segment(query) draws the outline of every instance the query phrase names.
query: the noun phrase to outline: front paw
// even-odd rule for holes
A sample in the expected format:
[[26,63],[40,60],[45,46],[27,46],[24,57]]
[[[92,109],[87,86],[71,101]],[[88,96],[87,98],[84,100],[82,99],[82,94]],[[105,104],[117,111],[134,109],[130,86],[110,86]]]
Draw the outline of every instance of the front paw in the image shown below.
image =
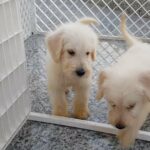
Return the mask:
[[79,111],[75,110],[77,111],[74,111],[73,116],[74,117],[78,119],[87,119],[90,115],[89,110],[87,109],[85,110]]
[[135,137],[133,135],[132,131],[128,130],[122,130],[124,131],[119,131],[118,136],[117,134],[117,138],[118,138],[120,143],[123,148],[127,148],[131,147],[134,143],[135,141]]

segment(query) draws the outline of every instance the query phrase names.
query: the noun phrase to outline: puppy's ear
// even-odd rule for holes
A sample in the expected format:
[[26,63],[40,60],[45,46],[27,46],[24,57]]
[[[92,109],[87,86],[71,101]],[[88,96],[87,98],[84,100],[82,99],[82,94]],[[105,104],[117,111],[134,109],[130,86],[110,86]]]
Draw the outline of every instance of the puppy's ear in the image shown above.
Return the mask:
[[61,57],[61,53],[63,48],[62,45],[63,47],[63,42],[62,33],[60,31],[56,31],[50,35],[47,35],[46,39],[46,43],[49,51],[51,55],[53,60],[57,63],[59,62]]
[[92,61],[95,61],[96,59],[96,50],[94,49],[91,53],[91,57]]
[[143,90],[144,88],[144,93],[149,101],[150,101],[150,70],[149,72],[143,73],[140,77],[140,81],[142,84]]
[[99,76],[98,83],[98,88],[99,88],[97,92],[96,99],[99,100],[104,96],[104,89],[103,85],[107,77],[106,73],[103,69],[103,72],[102,70]]
[[95,19],[90,17],[85,17],[87,18],[82,18],[76,22],[79,22],[86,25],[97,24],[98,23]]

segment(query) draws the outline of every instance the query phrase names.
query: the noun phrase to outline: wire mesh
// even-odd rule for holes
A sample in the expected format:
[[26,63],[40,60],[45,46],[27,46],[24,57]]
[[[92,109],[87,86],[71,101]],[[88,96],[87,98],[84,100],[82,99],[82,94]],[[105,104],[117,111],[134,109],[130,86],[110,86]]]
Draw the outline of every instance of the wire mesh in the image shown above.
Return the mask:
[[148,0],[73,0],[75,1],[71,0],[70,1],[66,0],[36,0],[35,3],[36,9],[36,13],[37,25],[36,23],[37,30],[42,31],[50,31],[54,30],[57,26],[66,22],[74,21],[82,17],[88,16],[93,17],[99,22],[99,25],[93,27],[97,33],[101,36],[108,36],[115,37],[120,35],[119,25],[120,23],[120,16],[123,12],[129,16],[128,19],[127,25],[129,29],[136,36],[144,38],[150,38],[150,1]]

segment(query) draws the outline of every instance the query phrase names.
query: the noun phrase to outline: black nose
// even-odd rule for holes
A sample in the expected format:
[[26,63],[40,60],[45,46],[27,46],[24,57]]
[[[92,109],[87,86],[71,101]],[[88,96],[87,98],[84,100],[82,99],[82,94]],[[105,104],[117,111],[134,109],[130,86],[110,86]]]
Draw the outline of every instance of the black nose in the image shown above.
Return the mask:
[[120,129],[124,129],[125,127],[125,125],[121,124],[116,124],[116,128]]
[[76,70],[76,74],[79,76],[83,76],[85,73],[84,69],[82,68]]

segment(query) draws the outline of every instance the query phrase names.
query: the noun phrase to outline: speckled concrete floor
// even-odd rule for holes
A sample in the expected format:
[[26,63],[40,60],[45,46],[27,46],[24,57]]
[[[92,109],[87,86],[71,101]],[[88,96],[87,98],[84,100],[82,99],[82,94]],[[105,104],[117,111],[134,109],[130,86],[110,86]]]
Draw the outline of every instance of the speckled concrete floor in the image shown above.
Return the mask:
[[[21,130],[16,136],[6,150],[117,150],[121,149],[115,137],[111,135],[90,131],[79,129],[55,125],[36,122],[28,121]],[[29,86],[32,103],[32,111],[50,114],[51,110],[50,104],[48,98],[46,85],[47,81],[45,71],[45,61],[46,51],[44,46],[43,35],[33,35],[25,42],[27,58],[28,74],[29,82]],[[91,111],[91,115],[88,120],[99,122],[107,122],[107,106],[105,101],[98,102],[95,100],[96,86],[96,79],[100,68],[107,66],[115,60],[119,55],[123,53],[124,49],[124,43],[118,41],[114,42],[101,41],[101,45],[99,47],[97,51],[98,54],[97,59],[93,66],[94,68],[93,83],[91,91],[91,95],[89,105]],[[150,142],[140,141],[142,140],[137,140],[132,150],[146,150],[150,149]],[[150,120],[147,121],[142,129],[150,131],[150,126],[148,126]]]
[[[55,125],[36,122],[28,121],[24,126],[22,130],[20,131],[11,144],[7,149],[8,150],[121,150],[121,149],[115,137],[115,136],[110,135],[96,132],[79,129]],[[132,147],[131,150],[148,150],[150,146],[150,143],[143,141],[141,141],[137,140],[135,145],[133,149]]]

